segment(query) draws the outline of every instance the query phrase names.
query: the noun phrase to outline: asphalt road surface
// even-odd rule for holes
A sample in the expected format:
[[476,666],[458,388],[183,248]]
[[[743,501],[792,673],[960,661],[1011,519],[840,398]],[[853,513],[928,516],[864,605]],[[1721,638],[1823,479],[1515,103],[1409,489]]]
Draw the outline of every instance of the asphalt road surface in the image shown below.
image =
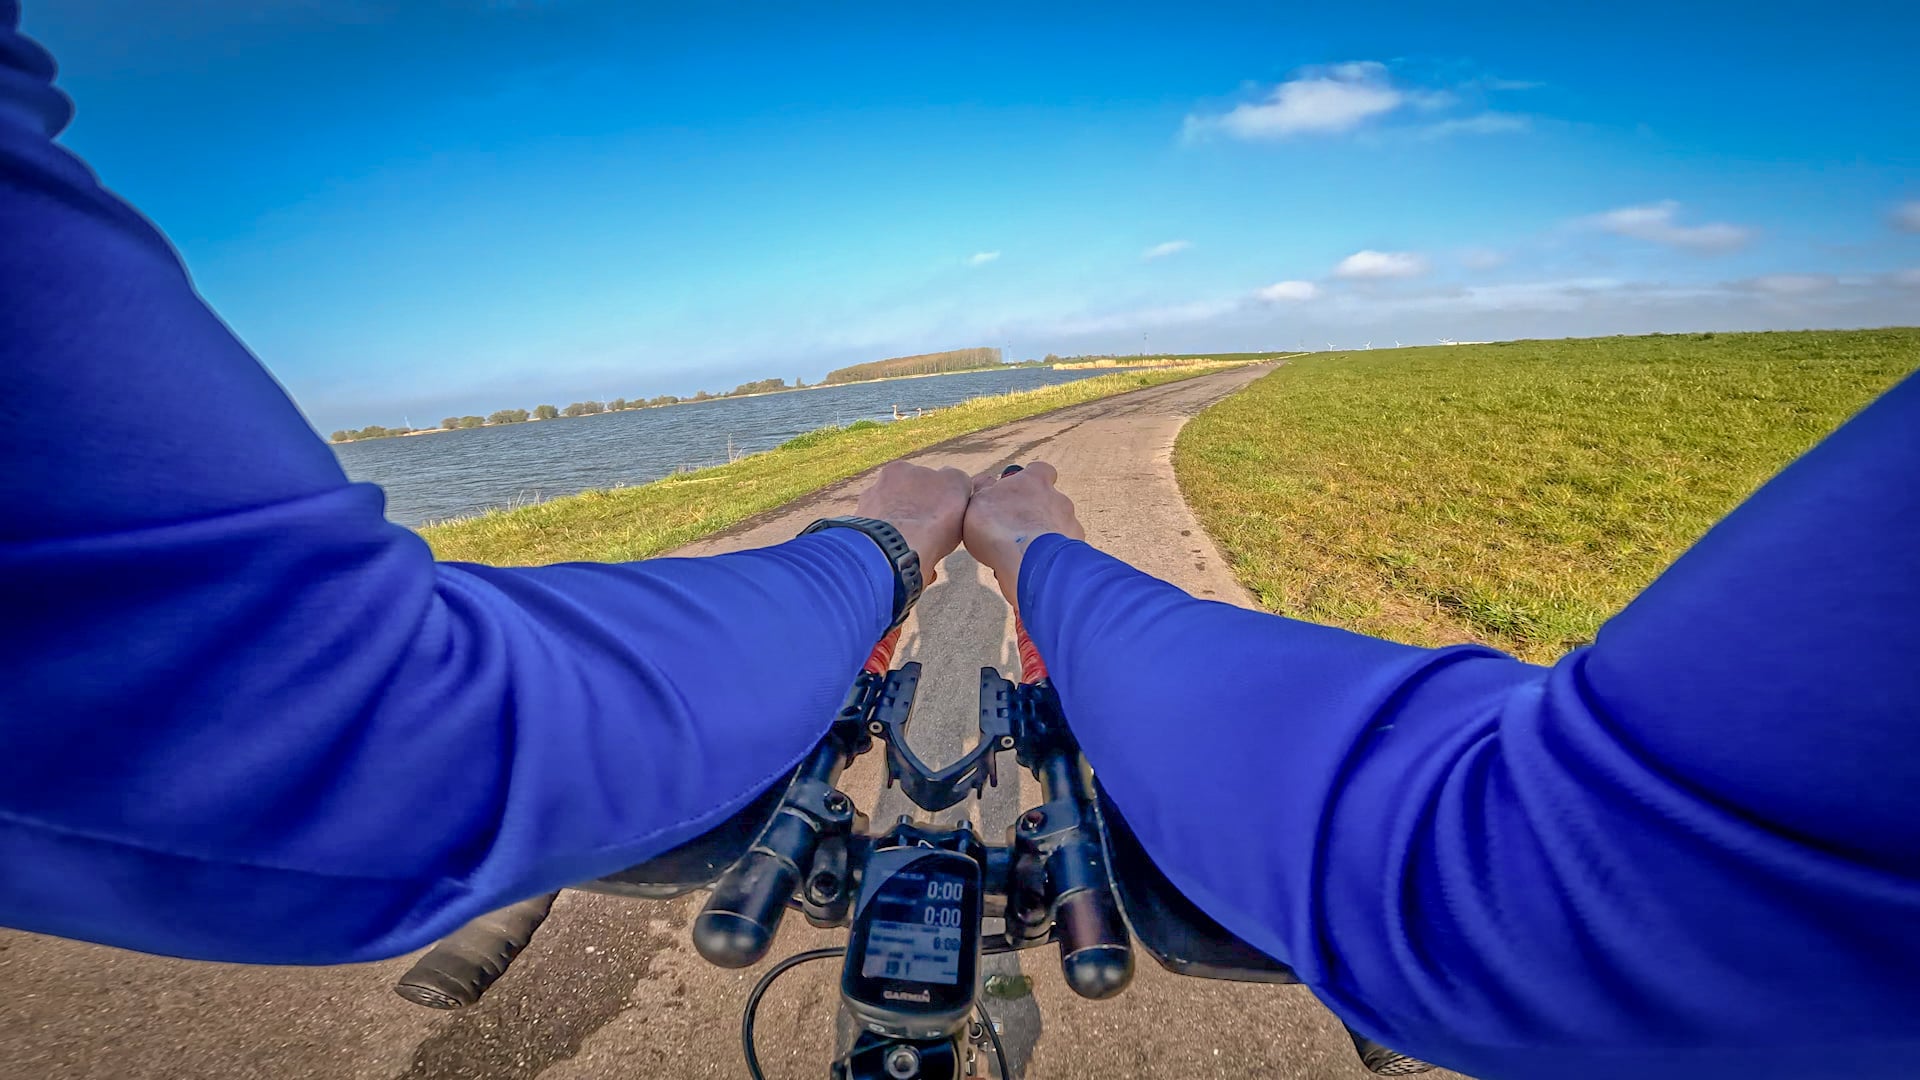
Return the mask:
[[[566,892],[531,947],[478,1007],[452,1015],[408,1005],[389,991],[411,960],[315,969],[196,964],[0,930],[0,1075],[12,1080],[338,1080],[543,1077],[547,1080],[743,1076],[737,1032],[740,1006],[763,967],[735,973],[704,965],[686,938],[698,898],[652,904]],[[988,1002],[1027,1078],[1205,1077],[1364,1078],[1340,1025],[1301,988],[1208,982],[1171,976],[1142,955],[1133,986],[1111,1002],[1083,1002],[1065,988],[1051,947],[989,962],[1033,979],[1030,996]],[[912,460],[975,472],[1041,457],[1055,464],[1093,543],[1197,595],[1250,605],[1176,491],[1169,456],[1183,421],[1265,372],[1265,367],[1234,370],[1093,402],[954,440]],[[949,559],[917,609],[896,659],[925,663],[912,738],[924,759],[941,764],[963,753],[974,731],[978,667],[1017,671],[1009,612],[986,574],[962,552]],[[836,1037],[835,963],[820,961],[784,976],[762,1005],[758,1042],[769,1077],[824,1077]],[[860,476],[686,549],[703,554],[779,542],[819,516],[849,512],[866,479]],[[964,808],[988,837],[1000,836],[1019,810],[1039,802],[1036,785],[1010,766],[988,797]],[[878,822],[905,810],[897,790],[883,793],[875,752],[849,772],[841,785]],[[793,918],[770,954],[772,959],[843,938]]]

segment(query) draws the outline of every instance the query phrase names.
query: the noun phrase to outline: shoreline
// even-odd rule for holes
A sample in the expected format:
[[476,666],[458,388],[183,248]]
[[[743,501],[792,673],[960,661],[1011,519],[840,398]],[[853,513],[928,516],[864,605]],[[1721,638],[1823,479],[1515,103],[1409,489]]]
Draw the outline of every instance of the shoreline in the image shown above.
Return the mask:
[[[657,405],[642,405],[618,411],[632,412],[847,387],[990,372],[1026,370],[1122,372],[1136,370],[1160,370],[1180,367],[1262,362],[1297,354],[1277,349],[1270,353],[1220,354],[1234,359],[1209,358],[1194,354],[1145,358],[1140,363],[1091,361],[1084,363],[1024,364],[1005,364],[950,371],[890,376],[839,383],[821,383],[778,390],[735,395],[717,395],[704,399],[688,399]],[[433,427],[362,439],[324,440],[330,447],[395,438],[408,438],[470,429]],[[530,419],[506,424],[482,424],[487,428],[511,427],[552,421]],[[607,415],[615,409],[576,416],[556,416],[552,420],[576,420]]]
[[415,527],[441,558],[484,562],[494,558],[526,562],[625,561],[650,557],[885,462],[961,436],[1067,406],[1258,363],[1254,361],[1193,365],[1155,372],[1115,372],[1010,393],[982,395],[919,417],[862,428],[821,428],[819,437],[740,456],[735,460],[628,486],[597,488],[464,516],[431,520]]
[[[532,418],[505,424],[482,424],[483,428],[510,427],[562,420],[576,420],[608,415],[614,412],[634,412],[771,396],[888,382],[1000,371],[1033,369],[1060,370],[1057,365],[1003,365],[950,371],[884,377],[839,383],[820,383],[777,390],[740,394],[715,395],[704,399],[687,399],[656,405],[642,405],[622,410],[605,410],[573,416],[562,415],[546,420]],[[361,439],[325,440],[329,446],[438,434],[460,430],[473,430],[466,428],[433,427]],[[1124,370],[1117,366],[1106,370]]]

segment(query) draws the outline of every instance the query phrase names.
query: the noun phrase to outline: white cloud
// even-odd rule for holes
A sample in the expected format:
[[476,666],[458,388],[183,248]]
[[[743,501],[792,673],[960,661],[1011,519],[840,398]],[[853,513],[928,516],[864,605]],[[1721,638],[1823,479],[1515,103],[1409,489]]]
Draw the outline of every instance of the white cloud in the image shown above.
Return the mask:
[[1435,139],[1462,134],[1478,134],[1485,135],[1522,132],[1532,127],[1530,117],[1518,114],[1487,111],[1469,116],[1452,118],[1430,124],[1420,130],[1421,138]]
[[1902,203],[1895,207],[1891,215],[1891,221],[1895,228],[1901,231],[1920,233],[1920,200],[1911,200]]
[[1603,230],[1627,237],[1703,253],[1726,252],[1742,246],[1752,237],[1751,228],[1725,223],[1711,223],[1688,226],[1676,222],[1680,203],[1671,200],[1615,209],[1593,217],[1589,223]]
[[983,266],[1000,258],[1001,252],[997,250],[978,252],[970,256],[965,260],[967,265],[973,267]]
[[1449,110],[1483,110],[1426,123],[1403,125],[1403,129],[1421,138],[1434,139],[1458,135],[1484,135],[1519,132],[1530,128],[1532,119],[1522,114],[1485,110],[1489,90],[1519,89],[1536,84],[1472,78],[1448,86],[1418,85],[1393,75],[1386,64],[1375,61],[1353,61],[1302,69],[1291,78],[1263,92],[1257,100],[1245,102],[1223,112],[1190,114],[1185,120],[1184,135],[1190,139],[1216,133],[1243,140],[1274,140],[1313,135],[1335,135],[1353,131],[1397,112],[1442,113]]
[[1335,79],[1351,81],[1359,81],[1386,77],[1386,65],[1376,61],[1349,61],[1326,66],[1323,73]]
[[1459,95],[1449,90],[1404,90],[1405,100],[1419,110],[1430,112],[1442,110],[1460,103],[1461,99]]
[[1311,300],[1320,295],[1320,287],[1313,282],[1302,280],[1285,280],[1258,289],[1255,294],[1260,300],[1272,302],[1299,302]]
[[1187,240],[1173,240],[1155,245],[1145,250],[1141,256],[1144,261],[1151,261],[1167,257],[1185,251],[1192,247],[1192,243]]
[[1461,266],[1471,270],[1492,270],[1509,262],[1509,257],[1506,253],[1486,248],[1469,248],[1460,255]]
[[1391,84],[1384,64],[1363,61],[1337,64],[1309,72],[1275,87],[1263,100],[1240,105],[1221,115],[1187,117],[1187,133],[1193,135],[1216,129],[1232,137],[1244,139],[1275,139],[1304,134],[1335,134],[1355,128],[1370,118],[1395,110],[1408,102],[1407,94]]
[[[1242,351],[1332,340],[1338,343],[1430,342],[1439,337],[1472,341],[1629,333],[1888,325],[1911,321],[1914,298],[1920,294],[1920,266],[1905,271],[1831,275],[1831,286],[1804,292],[1771,291],[1757,279],[1686,281],[1590,276],[1484,284],[1409,283],[1393,288],[1358,288],[1318,281],[1309,301],[1300,285],[1254,287],[1162,305],[1116,296],[1084,296],[1070,308],[1036,296],[1030,310],[1015,316],[971,308],[955,310],[951,319],[864,349],[864,353],[907,352],[933,340],[1007,340],[1031,354],[1140,350],[1142,331],[1151,331],[1153,347],[1179,352]],[[1824,275],[1809,272],[1775,275],[1819,279]]]
[[1427,261],[1420,255],[1408,252],[1383,252],[1363,249],[1343,259],[1333,271],[1335,277],[1350,279],[1390,279],[1415,277],[1425,273],[1428,268]]
[[1805,295],[1824,291],[1836,285],[1836,279],[1830,275],[1782,273],[1762,276],[1751,279],[1744,284],[1757,291],[1782,296]]
[[1207,323],[1231,314],[1244,303],[1237,297],[1198,300],[1184,303],[1142,308],[1131,307],[1107,312],[1080,314],[1036,321],[1031,327],[1021,327],[1019,332],[1029,332],[1045,337],[1124,333],[1129,334],[1157,328]]

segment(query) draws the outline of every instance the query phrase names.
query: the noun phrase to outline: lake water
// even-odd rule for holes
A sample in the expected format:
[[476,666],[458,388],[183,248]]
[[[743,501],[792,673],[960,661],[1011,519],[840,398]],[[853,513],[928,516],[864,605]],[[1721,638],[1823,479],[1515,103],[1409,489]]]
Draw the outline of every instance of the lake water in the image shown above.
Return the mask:
[[969,399],[1079,380],[1116,370],[1057,371],[1045,368],[1021,368],[869,383],[558,420],[449,431],[421,437],[391,438],[332,445],[345,470],[354,480],[376,482],[386,490],[388,518],[412,526],[556,497],[590,489],[645,483],[685,468],[726,462],[730,437],[735,454],[767,450],[804,431],[866,419],[890,421],[896,404],[903,414],[951,405]]

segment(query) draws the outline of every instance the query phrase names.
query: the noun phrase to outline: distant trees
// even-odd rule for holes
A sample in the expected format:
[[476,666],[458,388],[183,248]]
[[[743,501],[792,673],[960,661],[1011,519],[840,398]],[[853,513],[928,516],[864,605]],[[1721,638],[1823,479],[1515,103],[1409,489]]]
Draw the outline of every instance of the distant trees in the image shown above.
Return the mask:
[[892,358],[854,365],[829,372],[824,380],[829,385],[901,376],[933,374],[996,367],[1002,364],[1001,349],[983,347],[962,349]]
[[415,430],[405,426],[392,428],[376,425],[372,425],[361,429],[347,430],[336,430],[330,436],[330,441],[339,443],[400,436]]
[[771,378],[741,384],[724,396],[742,396],[752,394],[759,394],[783,391],[790,389],[782,378]]
[[[687,398],[665,393],[649,398],[615,398],[605,403],[590,400],[572,403],[562,409],[552,404],[540,404],[528,409],[500,409],[484,417],[473,415],[443,417],[438,429],[456,430],[598,414],[807,388],[804,378],[796,378],[791,385],[777,377],[746,382],[720,394],[702,390]],[[951,370],[968,370],[999,363],[999,350],[982,348],[897,358],[841,369],[830,374],[821,385],[883,377],[890,374],[920,374]],[[342,429],[331,432],[330,441],[340,443],[408,434],[416,429],[374,425],[360,429]]]

